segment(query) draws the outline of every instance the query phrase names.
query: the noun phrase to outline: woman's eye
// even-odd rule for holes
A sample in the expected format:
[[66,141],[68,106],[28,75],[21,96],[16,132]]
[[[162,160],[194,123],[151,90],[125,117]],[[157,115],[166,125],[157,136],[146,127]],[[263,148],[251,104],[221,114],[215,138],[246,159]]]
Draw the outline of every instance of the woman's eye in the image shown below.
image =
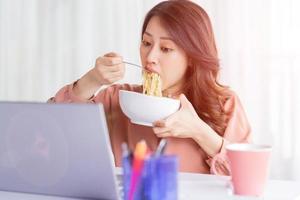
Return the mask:
[[170,52],[174,49],[163,47],[161,47],[161,50],[166,53]]
[[144,40],[143,39],[142,44],[145,46],[151,46],[151,43]]

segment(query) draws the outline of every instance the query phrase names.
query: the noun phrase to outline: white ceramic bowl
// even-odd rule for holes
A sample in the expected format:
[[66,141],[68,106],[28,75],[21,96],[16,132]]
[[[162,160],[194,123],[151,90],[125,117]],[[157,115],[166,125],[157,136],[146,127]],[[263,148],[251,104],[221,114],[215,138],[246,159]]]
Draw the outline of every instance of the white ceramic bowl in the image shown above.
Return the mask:
[[152,126],[152,123],[158,120],[163,119],[169,116],[178,110],[180,106],[180,101],[174,99],[163,97],[150,96],[135,92],[123,90],[119,90],[119,98],[120,106],[124,114],[130,119],[132,123],[148,126]]

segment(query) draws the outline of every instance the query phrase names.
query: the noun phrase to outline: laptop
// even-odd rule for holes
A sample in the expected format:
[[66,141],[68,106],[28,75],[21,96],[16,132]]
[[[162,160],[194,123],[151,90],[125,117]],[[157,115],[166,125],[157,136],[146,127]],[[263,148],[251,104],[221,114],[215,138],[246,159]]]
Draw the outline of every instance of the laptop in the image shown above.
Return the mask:
[[109,199],[114,200],[119,198],[117,182],[115,174],[114,161],[110,143],[103,105],[87,104],[57,104],[13,102],[0,102],[0,191],[18,192],[84,199]]

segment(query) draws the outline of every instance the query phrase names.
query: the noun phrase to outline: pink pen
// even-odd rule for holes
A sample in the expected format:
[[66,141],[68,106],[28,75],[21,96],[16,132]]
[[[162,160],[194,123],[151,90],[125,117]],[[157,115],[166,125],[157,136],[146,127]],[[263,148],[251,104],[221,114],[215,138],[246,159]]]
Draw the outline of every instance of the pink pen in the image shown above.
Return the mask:
[[129,191],[129,200],[133,200],[135,191],[137,186],[138,181],[139,182],[141,174],[143,168],[144,162],[147,152],[147,146],[145,141],[143,140],[139,142],[138,142],[135,149],[134,154],[133,165]]

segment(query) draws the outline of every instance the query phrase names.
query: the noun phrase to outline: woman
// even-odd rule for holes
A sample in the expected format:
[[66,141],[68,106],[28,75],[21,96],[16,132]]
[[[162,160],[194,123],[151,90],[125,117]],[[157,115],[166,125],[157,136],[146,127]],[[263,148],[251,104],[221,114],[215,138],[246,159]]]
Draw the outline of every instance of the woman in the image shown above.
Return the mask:
[[94,95],[99,88],[104,85],[110,85],[124,77],[125,69],[122,57],[115,53],[109,53],[97,59],[94,67],[74,83],[63,87],[49,102],[79,102],[104,103],[113,151],[117,167],[121,165],[121,142],[128,142],[130,149],[134,149],[136,143],[142,139],[146,140],[151,150],[155,150],[161,138],[167,138],[168,142],[166,153],[178,155],[180,162],[179,171],[203,173],[210,173],[210,162],[215,159],[217,173],[228,174],[228,167],[223,155],[226,144],[233,142],[249,142],[250,136],[250,128],[240,102],[235,93],[218,83],[217,78],[220,67],[212,27],[207,13],[199,6],[193,2],[180,0],[161,2],[150,10],[145,18],[142,30],[142,36],[140,48],[140,55],[143,67],[150,71],[158,73],[162,80],[162,88],[163,96],[180,99],[181,107],[178,111],[169,117],[155,122],[153,128],[132,124],[125,116],[120,109],[118,93],[119,89],[142,92],[142,86],[125,84],[121,85],[112,85]]

